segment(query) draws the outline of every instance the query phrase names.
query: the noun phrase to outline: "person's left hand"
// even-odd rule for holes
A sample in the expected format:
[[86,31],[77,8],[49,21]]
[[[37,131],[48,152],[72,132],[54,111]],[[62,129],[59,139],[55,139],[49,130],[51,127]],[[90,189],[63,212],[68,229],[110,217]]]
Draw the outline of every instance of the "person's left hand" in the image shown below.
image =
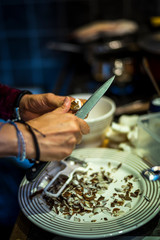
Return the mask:
[[23,120],[26,121],[33,119],[42,115],[48,112],[50,112],[59,107],[62,106],[63,102],[64,102],[65,96],[60,96],[50,93],[47,93],[43,94],[27,94],[23,96],[20,102],[19,108],[20,110],[20,115]]

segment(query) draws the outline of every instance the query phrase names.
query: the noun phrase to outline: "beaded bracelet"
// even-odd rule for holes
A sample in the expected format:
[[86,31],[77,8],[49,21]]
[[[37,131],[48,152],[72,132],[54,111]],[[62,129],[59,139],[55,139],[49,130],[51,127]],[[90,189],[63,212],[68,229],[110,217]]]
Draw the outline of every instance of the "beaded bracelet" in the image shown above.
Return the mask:
[[[40,136],[46,137],[46,135],[42,133],[38,130],[32,127],[27,123],[22,120],[17,121],[25,125],[28,129],[32,136],[34,143],[36,152],[36,156],[34,160],[36,160],[36,162],[39,161],[40,157],[40,150],[37,138],[35,133],[33,132],[35,131],[39,133],[40,134],[42,135]],[[32,162],[33,162],[33,159],[28,159]]]
[[[8,123],[14,126],[15,127],[18,141],[18,154],[17,158],[21,161],[25,161],[24,160],[26,157],[26,146],[24,138],[22,133],[18,128],[16,122],[11,120],[7,120],[7,121],[1,124],[0,127],[0,131],[1,129],[4,125]],[[38,130],[34,128],[33,128],[27,123],[21,120],[19,121],[17,121],[23,124],[27,127],[31,134],[33,138],[35,146],[36,154],[35,160],[38,161],[39,161],[40,157],[40,150],[37,138],[33,130],[37,131],[39,133],[44,137],[46,137],[45,135]],[[33,162],[33,159],[29,160],[32,162]]]
[[[31,127],[28,123],[24,122],[21,118],[19,110],[19,105],[22,97],[26,94],[33,94],[29,91],[22,91],[19,95],[16,100],[14,111],[15,117],[16,118],[12,120],[14,121],[19,122],[23,124],[27,127],[33,138],[34,143],[36,151],[36,155],[35,160],[38,161],[39,161],[40,157],[40,150],[37,138],[33,130],[37,131],[39,133],[44,137],[45,137],[45,135],[41,133],[41,132],[36,129]],[[33,163],[33,160],[29,160],[32,161]]]
[[20,123],[22,123],[27,127],[33,138],[34,143],[36,152],[36,155],[35,160],[38,161],[39,161],[40,157],[40,150],[37,138],[32,128],[28,123],[20,121],[22,122]]
[[21,161],[25,161],[24,160],[26,157],[26,146],[22,132],[18,129],[17,125],[14,121],[8,120],[7,121],[1,124],[0,129],[1,131],[1,129],[4,125],[8,123],[14,126],[15,127],[18,141],[18,154],[17,158]]

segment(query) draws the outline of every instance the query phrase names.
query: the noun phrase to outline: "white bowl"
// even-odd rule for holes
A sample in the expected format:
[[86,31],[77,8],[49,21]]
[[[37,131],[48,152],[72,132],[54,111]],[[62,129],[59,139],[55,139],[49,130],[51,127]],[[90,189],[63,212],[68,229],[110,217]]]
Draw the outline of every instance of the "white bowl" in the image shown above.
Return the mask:
[[[96,147],[100,146],[104,138],[105,133],[107,129],[110,125],[112,121],[115,111],[116,107],[114,101],[111,99],[105,96],[103,96],[91,111],[88,116],[85,120],[87,122],[90,127],[90,133],[86,135],[83,135],[82,141],[80,145],[77,147]],[[75,98],[88,99],[91,95],[92,94],[84,93],[82,94],[76,94],[70,95]]]

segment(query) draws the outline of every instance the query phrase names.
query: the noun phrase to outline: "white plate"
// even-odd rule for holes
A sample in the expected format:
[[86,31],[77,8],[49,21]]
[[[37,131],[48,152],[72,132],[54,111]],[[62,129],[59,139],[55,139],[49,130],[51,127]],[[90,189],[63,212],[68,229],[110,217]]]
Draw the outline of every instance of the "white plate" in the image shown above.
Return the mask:
[[158,181],[154,182],[149,181],[141,175],[142,170],[148,168],[148,165],[135,155],[125,152],[109,149],[92,148],[80,149],[76,150],[71,154],[74,156],[81,159],[85,159],[97,172],[101,167],[108,168],[108,162],[111,162],[111,166],[109,171],[121,162],[122,165],[115,174],[114,179],[115,183],[110,185],[108,194],[110,202],[115,187],[120,187],[124,182],[123,178],[129,175],[133,175],[139,181],[134,181],[134,189],[140,189],[141,193],[138,198],[132,199],[131,208],[126,207],[122,209],[126,212],[118,217],[110,216],[107,221],[102,220],[97,215],[96,222],[91,222],[87,216],[82,218],[80,222],[74,221],[74,217],[68,220],[61,216],[57,215],[54,211],[49,209],[42,197],[39,195],[31,199],[30,196],[34,192],[45,185],[48,173],[54,175],[59,168],[59,164],[51,163],[48,167],[34,183],[29,183],[24,177],[19,189],[19,203],[22,210],[29,220],[33,222],[33,223],[47,231],[60,235],[68,237],[94,239],[103,237],[109,237],[123,234],[136,229],[151,220],[160,210],[160,185]]

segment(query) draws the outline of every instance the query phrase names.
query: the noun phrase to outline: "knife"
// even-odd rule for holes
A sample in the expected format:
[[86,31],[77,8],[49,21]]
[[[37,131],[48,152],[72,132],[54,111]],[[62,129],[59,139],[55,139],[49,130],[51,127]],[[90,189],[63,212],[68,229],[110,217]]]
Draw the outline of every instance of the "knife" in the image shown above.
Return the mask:
[[[112,83],[115,77],[115,75],[108,80],[94,92],[91,96],[84,104],[76,113],[75,115],[79,118],[84,119],[87,115],[97,103],[105,93],[108,89]],[[34,165],[26,171],[26,177],[28,181],[34,181],[41,173],[49,164],[51,162],[37,161],[36,161]]]

